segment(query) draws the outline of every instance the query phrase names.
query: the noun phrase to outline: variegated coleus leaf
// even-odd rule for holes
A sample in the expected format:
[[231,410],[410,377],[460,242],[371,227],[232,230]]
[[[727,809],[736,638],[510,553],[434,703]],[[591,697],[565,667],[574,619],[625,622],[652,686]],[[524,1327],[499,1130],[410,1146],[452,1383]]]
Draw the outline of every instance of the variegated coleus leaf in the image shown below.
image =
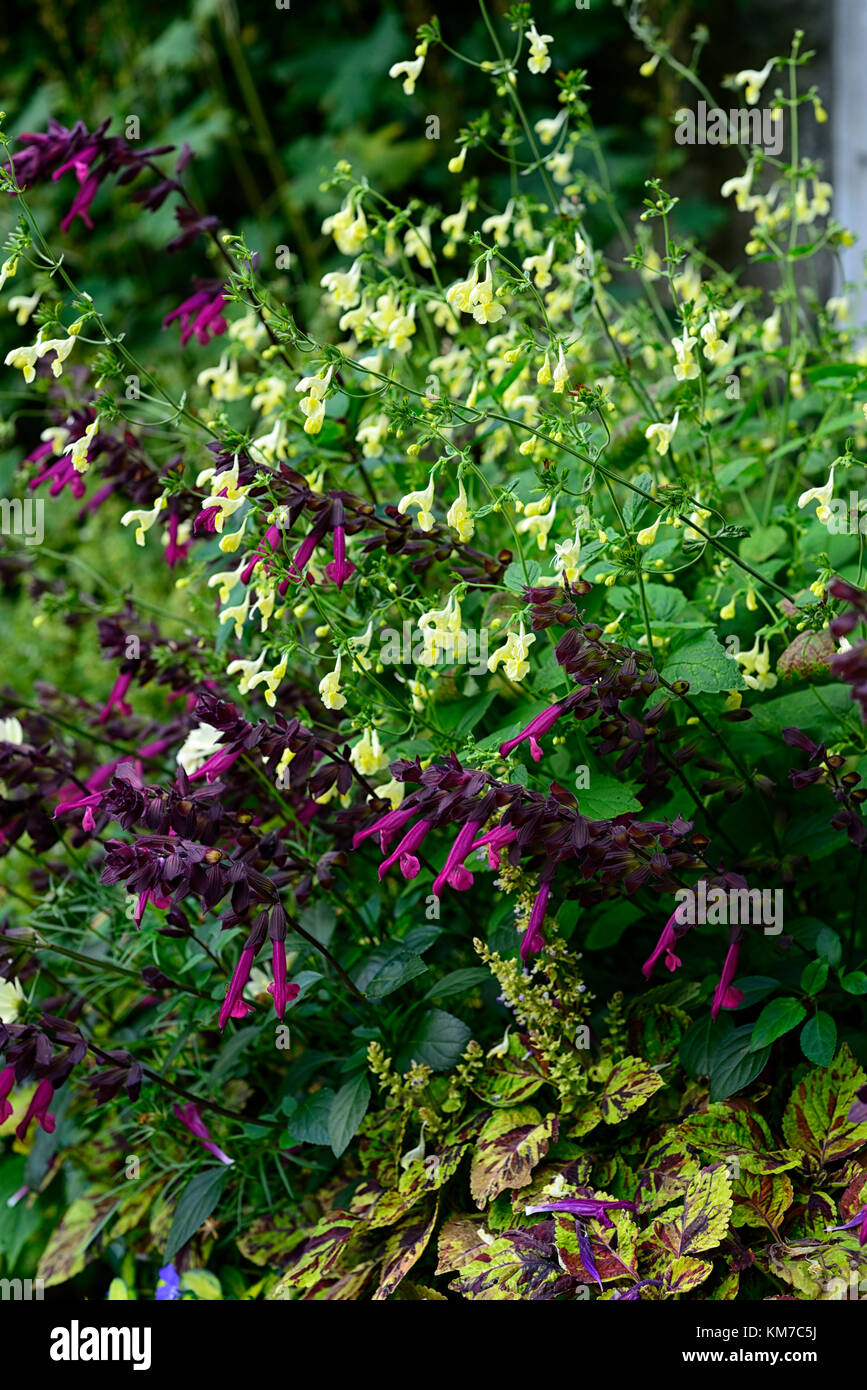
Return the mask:
[[669,1248],[675,1256],[693,1255],[716,1248],[728,1233],[732,1209],[732,1192],[731,1181],[724,1164],[716,1164],[702,1170],[692,1178],[686,1193],[682,1208],[673,1219],[654,1221],[653,1230],[658,1239]]
[[368,1228],[362,1217],[340,1210],[327,1213],[320,1220],[270,1296],[275,1299],[283,1298],[289,1288],[302,1289],[311,1287],[325,1277],[339,1278],[347,1271],[345,1262],[351,1249]]
[[733,1201],[732,1222],[733,1226],[749,1226],[770,1229],[777,1234],[781,1223],[790,1208],[794,1199],[793,1183],[787,1174],[757,1174],[743,1171],[733,1182]]
[[694,1152],[705,1163],[724,1160],[732,1172],[744,1171],[769,1174],[782,1172],[798,1167],[801,1161],[799,1153],[790,1149],[776,1150],[772,1134],[763,1119],[739,1102],[717,1102],[689,1116],[666,1135],[670,1142],[681,1143]]
[[821,1239],[793,1241],[772,1245],[765,1251],[757,1253],[756,1262],[758,1266],[795,1289],[805,1298],[818,1301],[831,1301],[862,1296],[867,1290],[867,1248],[859,1247],[856,1234],[845,1232],[830,1238],[832,1243]]
[[620,1123],[638,1110],[665,1084],[662,1075],[640,1058],[628,1056],[614,1066],[607,1078],[604,1090],[597,1102],[604,1122],[611,1125]]
[[438,1274],[456,1273],[448,1287],[469,1299],[487,1301],[548,1300],[575,1290],[577,1282],[560,1267],[552,1238],[554,1221],[541,1222],[530,1230],[508,1230],[495,1236],[489,1233],[482,1222],[459,1218],[448,1223],[440,1235]]
[[372,1301],[382,1301],[392,1294],[406,1275],[422,1256],[436,1225],[439,1201],[434,1201],[433,1205],[413,1214],[391,1230],[380,1255],[382,1266],[379,1285],[372,1295]]
[[867,1121],[857,1124],[848,1120],[848,1112],[855,1099],[855,1093],[867,1079],[847,1045],[843,1044],[834,1062],[830,1066],[813,1068],[796,1088],[786,1108],[783,1119],[783,1130],[786,1141],[792,1149],[799,1149],[814,1157],[821,1166],[839,1161],[867,1145]]
[[523,1106],[495,1112],[484,1124],[474,1150],[470,1176],[471,1193],[478,1207],[482,1208],[491,1199],[507,1189],[525,1187],[530,1181],[534,1169],[545,1155],[551,1142],[557,1138],[558,1120],[553,1113],[543,1119],[533,1106]]
[[[631,1285],[638,1277],[636,1250],[638,1235],[638,1224],[629,1212],[612,1210],[608,1216],[613,1226],[606,1228],[600,1220],[588,1219],[581,1223],[586,1230],[594,1265],[602,1284],[626,1278]],[[576,1219],[568,1213],[555,1212],[555,1241],[562,1266],[581,1283],[593,1282],[584,1258]],[[601,1199],[609,1194],[593,1193]]]
[[530,1099],[545,1083],[545,1078],[525,1046],[515,1034],[510,1034],[505,1052],[490,1063],[474,1082],[473,1091],[486,1104],[497,1108],[514,1106]]
[[304,1240],[308,1234],[307,1230],[283,1219],[279,1221],[272,1213],[252,1221],[238,1238],[236,1243],[241,1254],[255,1265],[283,1269],[289,1261],[293,1252]]

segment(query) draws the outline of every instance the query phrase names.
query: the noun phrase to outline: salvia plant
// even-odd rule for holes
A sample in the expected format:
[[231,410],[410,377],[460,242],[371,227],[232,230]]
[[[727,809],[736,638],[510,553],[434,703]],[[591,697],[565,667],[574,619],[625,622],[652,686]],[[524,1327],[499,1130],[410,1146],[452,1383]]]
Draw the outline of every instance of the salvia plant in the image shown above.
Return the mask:
[[[557,41],[524,3],[486,22],[487,57],[464,56],[454,20],[428,20],[387,75],[417,114],[433,55],[461,64],[477,110],[442,159],[446,204],[387,196],[346,162],[327,172],[331,266],[317,287],[302,283],[291,246],[253,245],[196,201],[193,154],[81,121],[4,138],[2,296],[18,337],[5,359],[21,445],[15,498],[4,500],[3,590],[29,604],[42,676],[21,686],[7,662],[0,727],[0,1053],[4,1268],[109,1299],[835,1299],[867,1275],[867,968],[863,918],[867,594],[859,500],[867,441],[867,349],[841,295],[824,301],[818,287],[850,233],[835,220],[823,170],[801,156],[805,123],[826,120],[803,40],[714,95],[700,77],[703,30],[684,62],[636,2],[621,13],[648,50],[643,79],[669,74],[681,101],[765,111],[774,130],[737,147],[744,169],[719,190],[745,240],[742,265],[726,269],[679,232],[678,199],[654,178],[638,208],[625,206],[609,176],[584,71],[557,68]],[[176,300],[163,306],[165,362],[140,359],[122,321],[88,293],[90,228],[132,215],[155,220],[178,267]],[[93,673],[82,689],[52,658],[52,634],[68,627],[91,646]],[[126,539],[121,570],[101,566],[119,535]],[[68,200],[55,226],[53,184]]]

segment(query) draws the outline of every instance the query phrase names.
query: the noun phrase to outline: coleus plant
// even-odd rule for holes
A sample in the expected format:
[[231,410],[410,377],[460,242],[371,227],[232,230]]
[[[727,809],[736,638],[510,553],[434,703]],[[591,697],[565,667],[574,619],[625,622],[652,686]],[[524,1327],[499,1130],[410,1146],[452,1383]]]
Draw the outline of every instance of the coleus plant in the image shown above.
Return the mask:
[[[495,25],[482,5],[494,56],[473,67],[491,95],[449,159],[458,210],[391,201],[344,164],[327,179],[341,202],[322,227],[341,255],[305,328],[264,254],[197,207],[183,180],[192,152],[145,148],[82,122],[20,137],[1,174],[17,222],[0,278],[30,291],[8,300],[32,338],[6,356],[44,407],[44,428],[27,445],[22,484],[98,525],[127,527],[151,561],[161,538],[166,580],[158,623],[134,581],[118,592],[87,551],[74,577],[50,574],[51,551],[3,562],[5,583],[28,586],[39,626],[90,622],[110,675],[100,696],[47,684],[2,694],[0,840],[16,905],[3,926],[0,1121],[29,1151],[15,1172],[17,1202],[55,1201],[66,1154],[95,1181],[61,1219],[38,1265],[48,1283],[79,1276],[102,1235],[127,1241],[112,1273],[128,1288],[137,1254],[151,1257],[157,1298],[221,1295],[202,1271],[223,1223],[234,1222],[231,1251],[271,1268],[252,1288],[273,1297],[436,1297],[403,1277],[434,1248],[449,1290],[470,1297],[725,1297],[817,1294],[861,1268],[863,1104],[864,931],[857,912],[864,845],[863,594],[859,535],[826,530],[836,482],[863,466],[865,354],[836,301],[823,304],[796,282],[795,268],[849,237],[830,215],[829,188],[809,161],[780,165],[753,148],[724,193],[753,218],[744,256],[776,259],[781,283],[767,301],[678,237],[677,199],[653,179],[641,213],[625,215],[600,167],[584,72],[559,73],[526,4]],[[60,237],[92,224],[111,180],[147,212],[175,206],[169,254],[213,252],[220,275],[200,276],[163,322],[201,361],[142,364],[41,230],[40,185],[76,182]],[[791,129],[823,112],[797,35],[790,52],[747,79]],[[412,100],[432,47],[462,58],[434,19],[392,74]],[[116,1132],[148,1146],[131,1197],[118,1196]],[[635,4],[629,19],[658,60],[704,91]],[[510,152],[511,194],[482,177],[493,134]],[[531,120],[521,87],[545,79],[557,112]],[[786,919],[728,912],[781,892]],[[501,645],[466,670],[467,633]],[[240,1265],[224,1268],[226,1296],[250,1294]],[[682,907],[695,896],[719,909],[692,921]],[[385,634],[417,633],[395,662]]]

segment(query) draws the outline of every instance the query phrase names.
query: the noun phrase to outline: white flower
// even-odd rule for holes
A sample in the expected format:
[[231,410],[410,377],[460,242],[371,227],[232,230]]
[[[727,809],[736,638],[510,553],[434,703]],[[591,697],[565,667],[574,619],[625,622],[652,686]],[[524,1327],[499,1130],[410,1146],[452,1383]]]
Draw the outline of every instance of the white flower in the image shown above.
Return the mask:
[[40,299],[40,292],[36,291],[32,296],[13,296],[8,302],[9,311],[16,314],[16,323],[22,327],[29,319],[33,313]]
[[536,122],[534,128],[541,144],[547,146],[553,143],[566,120],[568,115],[568,110],[564,107],[557,117],[550,119],[542,119]]
[[81,437],[65,446],[63,453],[70,456],[76,472],[83,473],[89,468],[88,452],[89,447],[98,428],[99,420],[95,418],[86,428]]
[[696,338],[689,334],[684,326],[682,337],[671,340],[677,360],[673,373],[678,381],[693,379],[699,375],[700,369],[692,354],[692,350],[697,342]]
[[645,438],[649,441],[656,441],[657,452],[661,455],[667,454],[673,437],[678,425],[679,411],[677,411],[670,423],[654,422],[645,429]]
[[486,263],[486,274],[484,280],[476,284],[470,296],[473,316],[476,321],[482,324],[490,322],[496,322],[505,315],[506,311],[502,303],[494,298],[490,258]]
[[416,522],[421,530],[427,532],[431,530],[434,524],[432,509],[434,497],[434,487],[435,475],[432,471],[425,489],[410,492],[402,497],[398,503],[398,510],[401,515],[405,514],[410,506],[417,507],[418,511]]
[[362,775],[371,776],[387,766],[390,760],[388,753],[384,751],[381,745],[378,733],[375,729],[366,728],[361,738],[351,751],[350,756],[350,762]]
[[489,657],[487,664],[489,672],[494,672],[502,662],[505,667],[506,675],[514,682],[520,682],[526,675],[529,670],[528,654],[530,646],[537,640],[534,633],[526,634],[522,620],[518,633],[508,633],[505,644]]
[[415,90],[416,83],[424,65],[425,55],[423,54],[414,60],[407,60],[393,64],[389,70],[390,78],[404,77],[403,90],[406,95],[412,95]]
[[458,532],[459,538],[462,542],[468,542],[474,534],[474,523],[468,509],[468,501],[463,481],[460,478],[458,495],[447,512],[447,522]]
[[358,258],[348,271],[337,271],[328,273],[322,277],[320,284],[333,298],[337,306],[344,308],[349,308],[356,304],[360,298],[359,287],[361,268],[361,263]]
[[548,46],[553,40],[553,36],[546,34],[540,35],[533,24],[527,29],[527,36],[529,43],[528,71],[532,74],[543,74],[551,67],[551,59],[548,53]]
[[5,1024],[14,1023],[25,1000],[23,988],[17,980],[7,980],[0,977],[0,1023]]
[[21,723],[15,716],[0,719],[0,742],[4,742],[16,745],[21,745],[24,741],[23,729]]
[[342,658],[338,656],[334,670],[326,675],[319,683],[319,694],[326,708],[338,711],[346,706],[346,698],[342,693],[340,687],[340,679]]
[[834,480],[834,468],[832,464],[827,482],[823,486],[810,489],[800,494],[797,505],[799,509],[803,508],[813,501],[818,503],[816,514],[820,521],[826,521],[831,517],[830,502],[833,494]]
[[753,105],[757,102],[763,86],[772,71],[775,59],[771,58],[761,70],[743,70],[735,75],[733,79],[733,84],[736,88],[745,87],[745,97],[748,104]]
[[155,523],[161,511],[168,506],[168,495],[165,491],[156,501],[152,509],[138,509],[127,511],[121,518],[121,525],[126,526],[133,522],[137,523],[135,538],[137,546],[145,546],[145,534]]
[[208,724],[201,724],[190,732],[176,756],[176,761],[189,776],[196,772],[217,750],[223,746],[221,742],[223,735],[222,731]]

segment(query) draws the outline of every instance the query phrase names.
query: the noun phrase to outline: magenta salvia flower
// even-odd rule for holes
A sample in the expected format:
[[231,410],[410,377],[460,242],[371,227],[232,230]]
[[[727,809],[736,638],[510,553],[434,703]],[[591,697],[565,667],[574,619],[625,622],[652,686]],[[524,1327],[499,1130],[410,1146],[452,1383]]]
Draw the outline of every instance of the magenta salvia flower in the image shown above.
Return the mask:
[[332,510],[333,534],[333,561],[326,565],[325,570],[326,576],[334,582],[339,590],[355,571],[355,567],[346,557],[344,510],[343,502],[338,497],[334,502]]
[[634,1202],[622,1200],[579,1198],[565,1198],[525,1207],[526,1215],[542,1212],[566,1212],[578,1218],[597,1219],[607,1228],[613,1225],[607,1214],[609,1210],[628,1210],[636,1213],[637,1208]]
[[668,920],[651,955],[642,966],[642,973],[648,980],[660,958],[664,955],[666,968],[672,972],[681,966],[682,962],[674,952],[673,948],[677,941],[676,925],[678,908],[674,910]]
[[486,846],[489,866],[493,869],[499,869],[501,862],[500,851],[517,838],[517,830],[511,825],[507,826],[499,825],[475,841],[472,848],[478,849]]
[[174,1111],[176,1115],[187,1128],[202,1144],[204,1148],[210,1152],[224,1164],[231,1166],[234,1161],[217,1145],[212,1141],[209,1131],[203,1122],[199,1108],[191,1102],[184,1106],[174,1105]]
[[867,1242],[867,1206],[863,1206],[850,1221],[836,1226],[827,1226],[825,1231],[840,1231],[849,1229],[859,1226],[859,1245],[863,1247]]
[[453,887],[463,890],[471,886],[473,881],[472,875],[466,870],[459,876],[456,871],[463,868],[463,861],[470,852],[480,826],[479,820],[470,820],[461,828],[452,845],[443,868],[433,881],[432,890],[434,896],[441,896],[443,888],[447,882]]
[[222,292],[224,286],[222,281],[206,283],[184,301],[163,320],[164,329],[178,317],[181,322],[181,346],[185,345],[194,334],[201,345],[206,346],[212,338],[226,332],[228,325],[222,314],[226,301]]
[[269,552],[273,555],[280,541],[281,531],[279,526],[272,524],[267,530],[255,552],[251,556],[241,573],[240,579],[243,584],[248,584],[257,565],[262,561],[268,559]]
[[714,993],[711,1010],[712,1019],[716,1019],[721,1009],[736,1009],[744,998],[743,992],[732,987],[732,982],[736,973],[742,940],[738,938],[730,944],[724,963],[720,980]]
[[539,741],[551,728],[563,714],[573,709],[584,697],[591,687],[582,686],[560,701],[548,707],[538,715],[517,735],[501,745],[499,751],[500,757],[505,758],[511,750],[525,740],[529,740],[532,759],[537,762],[542,758],[542,751]]
[[51,1133],[55,1130],[56,1118],[47,1111],[54,1094],[54,1088],[50,1080],[44,1078],[39,1082],[23,1119],[16,1129],[16,1135],[22,1143],[34,1118],[45,1132]]
[[419,861],[413,853],[422,843],[433,823],[431,820],[423,819],[415,824],[403,837],[397,846],[379,866],[378,876],[381,881],[393,863],[399,860],[401,872],[404,878],[411,879],[417,875],[420,867]]
[[132,715],[132,707],[126,702],[125,697],[132,681],[132,672],[120,674],[117,678],[107,701],[100,715],[99,723],[103,724],[107,721],[113,709],[117,708],[118,712],[124,715]]
[[242,755],[243,749],[230,750],[224,749],[219,749],[214,753],[197,769],[188,775],[191,782],[203,776],[208,783],[212,783],[219,775],[233,765],[236,760]]
[[13,1113],[13,1108],[8,1098],[15,1085],[15,1068],[7,1065],[0,1074],[0,1124],[4,1123]]
[[314,529],[303,539],[289,564],[290,575],[294,582],[298,583],[303,582],[306,575],[306,569],[321,538],[321,534]]
[[405,825],[415,815],[418,808],[412,805],[406,805],[387,813],[367,828],[356,833],[353,837],[353,849],[357,849],[362,842],[378,832],[380,839],[381,853],[386,854],[388,844],[395,833]]
[[542,928],[551,886],[550,882],[543,882],[540,886],[535,899],[527,927],[520,946],[520,955],[522,962],[526,963],[528,956],[532,954],[537,954],[543,950],[546,944]]

